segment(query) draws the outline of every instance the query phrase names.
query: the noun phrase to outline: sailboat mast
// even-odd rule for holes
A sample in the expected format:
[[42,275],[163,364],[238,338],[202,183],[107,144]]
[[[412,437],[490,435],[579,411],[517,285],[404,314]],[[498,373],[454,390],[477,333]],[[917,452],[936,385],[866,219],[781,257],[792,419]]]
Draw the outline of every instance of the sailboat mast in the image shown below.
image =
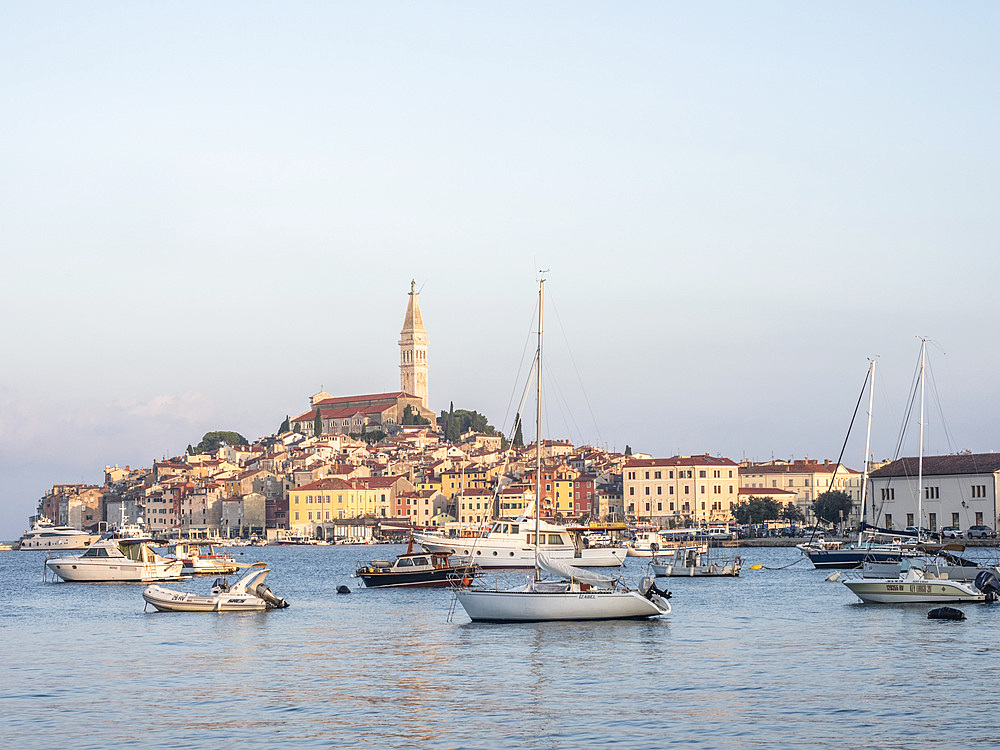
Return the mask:
[[543,321],[543,293],[544,277],[539,282],[538,342],[537,347],[536,390],[536,462],[535,513],[535,567],[536,579],[538,576],[538,558],[540,525],[541,447],[541,399],[542,365]]
[[[861,493],[862,515],[862,525],[867,521],[867,489],[868,481],[871,429],[873,406],[874,385],[875,373],[877,359],[870,360],[869,377],[869,396],[868,415],[865,451],[863,465],[863,472]],[[859,529],[859,544],[861,541],[861,533]],[[876,518],[873,511],[873,523]]]
[[925,361],[926,343],[927,339],[921,338],[921,345],[920,376],[920,409],[919,432],[918,473],[918,505],[917,538],[919,543],[922,533],[922,505],[923,493],[922,478],[923,456],[924,428],[924,403],[925,381]]

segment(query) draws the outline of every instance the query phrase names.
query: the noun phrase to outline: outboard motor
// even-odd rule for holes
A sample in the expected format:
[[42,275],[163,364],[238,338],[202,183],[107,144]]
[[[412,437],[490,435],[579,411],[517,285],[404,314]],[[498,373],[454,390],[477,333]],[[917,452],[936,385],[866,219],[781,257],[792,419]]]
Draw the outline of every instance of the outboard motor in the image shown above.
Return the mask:
[[974,581],[974,586],[986,595],[986,600],[990,602],[995,601],[1000,597],[1000,581],[992,571],[986,570],[982,570],[976,577]]
[[286,608],[290,605],[283,599],[274,595],[270,588],[265,583],[259,583],[254,589],[254,594],[268,604],[270,608]]
[[667,600],[672,596],[670,592],[665,590],[660,590],[655,584],[655,580],[653,576],[645,576],[640,582],[638,588],[640,594],[645,598],[650,599],[655,595]]

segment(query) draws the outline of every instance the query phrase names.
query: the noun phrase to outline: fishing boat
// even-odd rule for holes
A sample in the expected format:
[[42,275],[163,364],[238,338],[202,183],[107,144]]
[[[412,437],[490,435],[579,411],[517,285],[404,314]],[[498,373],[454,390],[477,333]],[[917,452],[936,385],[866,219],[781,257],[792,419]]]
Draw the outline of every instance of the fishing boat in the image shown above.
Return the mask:
[[266,584],[265,580],[270,571],[265,562],[257,562],[248,566],[244,575],[234,584],[230,586],[222,579],[217,579],[208,595],[177,591],[156,585],[149,586],[142,592],[143,599],[157,610],[165,612],[203,612],[258,611],[287,608],[289,604],[285,599],[276,596]]
[[649,566],[654,575],[660,577],[738,577],[742,567],[742,560],[740,556],[730,555],[703,545],[676,549],[672,556],[655,557],[651,560]]
[[167,546],[170,555],[182,561],[185,573],[195,575],[226,575],[234,573],[238,570],[238,564],[235,558],[227,554],[217,552],[213,543],[202,541],[180,541]]
[[42,550],[46,551],[86,549],[101,538],[101,534],[92,534],[67,526],[57,526],[47,519],[41,518],[34,523],[31,529],[23,534],[17,544],[17,550]]
[[106,539],[95,543],[79,556],[68,556],[46,559],[44,567],[66,582],[146,582],[181,579],[183,573],[183,561],[158,555],[146,541],[127,539]]
[[[643,580],[638,591],[630,590],[620,578],[576,567],[567,559],[553,557],[541,547],[542,525],[537,500],[534,504],[534,530],[532,537],[533,576],[521,587],[510,589],[472,587],[455,590],[455,597],[472,621],[506,623],[548,621],[642,619],[668,614],[671,610],[668,592],[659,590],[651,576]],[[541,392],[544,278],[539,283],[538,322],[538,342],[535,361],[536,393],[536,440],[535,499],[540,498],[541,464]]]

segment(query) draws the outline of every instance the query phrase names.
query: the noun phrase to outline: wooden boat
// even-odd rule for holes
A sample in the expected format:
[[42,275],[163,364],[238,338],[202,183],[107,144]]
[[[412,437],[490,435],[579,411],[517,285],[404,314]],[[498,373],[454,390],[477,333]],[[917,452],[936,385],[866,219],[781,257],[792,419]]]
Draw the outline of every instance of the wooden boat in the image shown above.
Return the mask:
[[413,542],[412,536],[406,553],[398,556],[394,561],[374,560],[357,566],[356,575],[362,579],[367,587],[423,587],[466,586],[481,572],[479,567],[468,562],[468,558],[460,558],[460,562],[453,562],[447,552],[412,552]]
[[143,599],[158,611],[177,612],[265,611],[263,610],[287,608],[289,604],[283,599],[274,595],[264,581],[270,570],[263,561],[249,565],[246,573],[231,587],[222,579],[217,580],[207,596],[186,592],[181,592],[155,585],[147,587],[143,592]]

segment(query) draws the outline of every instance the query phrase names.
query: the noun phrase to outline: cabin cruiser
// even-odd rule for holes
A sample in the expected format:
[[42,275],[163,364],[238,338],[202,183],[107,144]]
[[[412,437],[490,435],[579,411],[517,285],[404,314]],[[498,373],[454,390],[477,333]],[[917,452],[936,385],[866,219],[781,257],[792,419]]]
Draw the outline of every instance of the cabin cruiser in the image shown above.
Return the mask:
[[[414,538],[426,551],[453,554],[469,558],[483,568],[520,567],[535,567],[535,521],[530,517],[530,511],[516,520],[501,520],[494,522],[488,531],[477,537],[451,537],[438,533],[414,533]],[[626,549],[621,547],[589,547],[584,544],[581,534],[573,532],[565,526],[541,520],[538,525],[538,549],[552,559],[562,560],[577,567],[616,567],[622,564],[626,556]]]
[[223,578],[217,579],[208,595],[181,592],[155,585],[147,587],[143,592],[143,599],[157,610],[167,612],[211,612],[234,611],[260,611],[286,608],[290,605],[285,599],[276,596],[264,582],[270,570],[263,561],[248,565],[245,574],[232,586],[228,585]]
[[180,541],[167,546],[171,556],[181,560],[184,565],[184,572],[193,575],[226,575],[234,573],[238,570],[238,562],[230,555],[216,552],[214,545],[208,542],[200,541]]
[[477,565],[471,564],[468,558],[452,558],[448,553],[440,552],[413,551],[413,536],[411,535],[407,552],[398,556],[395,561],[377,560],[359,564],[356,571],[356,576],[361,578],[368,588],[409,586],[417,587],[467,586],[482,571]]
[[17,550],[72,550],[85,549],[100,539],[100,534],[92,534],[67,526],[57,526],[47,519],[40,519],[33,524],[31,529],[25,532],[19,540]]
[[67,582],[145,582],[181,579],[183,572],[183,561],[158,555],[145,541],[125,539],[106,539],[95,543],[80,555],[45,559],[45,567],[57,576]]

